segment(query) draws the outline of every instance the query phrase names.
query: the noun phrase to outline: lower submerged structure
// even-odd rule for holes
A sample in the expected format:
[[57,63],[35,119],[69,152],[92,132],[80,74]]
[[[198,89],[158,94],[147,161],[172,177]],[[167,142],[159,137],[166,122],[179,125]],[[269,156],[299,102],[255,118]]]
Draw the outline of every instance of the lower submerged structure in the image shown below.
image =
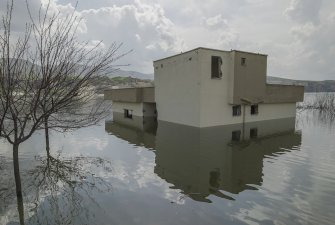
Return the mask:
[[157,113],[155,99],[155,87],[150,87],[140,88],[126,88],[106,90],[104,94],[105,100],[112,100],[113,102],[112,109],[114,114],[122,114],[126,118],[132,119],[134,117],[152,117],[157,118]]
[[266,84],[267,55],[232,50],[226,51],[203,48],[197,48],[190,51],[162,59],[154,61],[154,79],[155,87],[115,89],[105,91],[105,100],[113,100],[113,114],[121,114],[126,118],[131,119],[135,116],[142,117],[156,117],[159,121],[163,121],[197,127],[208,127],[285,118],[294,118],[296,114],[296,102],[303,101],[304,91],[304,86]]

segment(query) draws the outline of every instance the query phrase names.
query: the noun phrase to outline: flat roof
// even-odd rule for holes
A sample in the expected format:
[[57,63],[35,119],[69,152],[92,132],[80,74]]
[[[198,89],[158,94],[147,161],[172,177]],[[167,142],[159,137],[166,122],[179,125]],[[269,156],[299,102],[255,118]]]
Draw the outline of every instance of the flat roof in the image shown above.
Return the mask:
[[269,56],[267,54],[257,53],[245,51],[237,50],[232,50],[229,52],[237,52],[251,54],[256,55]]
[[181,52],[181,53],[170,56],[155,60],[152,62],[157,62],[163,60],[175,57],[175,56],[179,56],[193,51],[201,49],[206,50],[214,51],[225,52],[238,52],[250,54],[259,55],[267,56],[267,54],[255,53],[246,51],[236,50],[231,49],[230,51],[225,50],[215,49],[203,47],[197,47],[197,48],[190,50],[189,50],[185,52]]
[[287,86],[300,87],[304,87],[304,85],[296,84],[278,84],[266,83],[266,86]]
[[107,89],[105,90],[117,90],[132,89],[142,89],[155,88],[155,86],[149,86],[145,87],[122,87],[112,88],[114,87]]

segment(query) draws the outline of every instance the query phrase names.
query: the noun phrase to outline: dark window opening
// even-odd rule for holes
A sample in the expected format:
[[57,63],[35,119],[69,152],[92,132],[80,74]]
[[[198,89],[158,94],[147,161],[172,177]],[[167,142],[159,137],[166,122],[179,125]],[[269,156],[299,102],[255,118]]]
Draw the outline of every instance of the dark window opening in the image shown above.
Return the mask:
[[240,141],[241,131],[239,130],[235,131],[233,131],[232,134],[232,141]]
[[246,65],[246,58],[241,58],[241,65],[244,66]]
[[124,116],[125,118],[129,118],[132,119],[132,117],[133,119],[132,110],[124,109]]
[[232,113],[233,116],[240,116],[241,114],[241,105],[236,105],[232,107],[233,112]]
[[256,103],[255,105],[251,105],[251,112],[250,110],[251,115],[257,115],[258,113],[258,106]]
[[256,128],[251,128],[250,131],[250,138],[257,138],[258,134],[258,129]]
[[211,78],[220,78],[222,77],[222,73],[221,69],[222,61],[221,57],[217,56],[212,56],[211,61]]

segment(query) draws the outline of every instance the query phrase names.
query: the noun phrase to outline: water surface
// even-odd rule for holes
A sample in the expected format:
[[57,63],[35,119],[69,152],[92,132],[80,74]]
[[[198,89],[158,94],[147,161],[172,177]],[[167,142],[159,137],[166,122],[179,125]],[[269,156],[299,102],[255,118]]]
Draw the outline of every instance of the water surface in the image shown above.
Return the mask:
[[315,112],[302,112],[297,114],[297,119],[286,119],[256,123],[201,129],[161,122],[140,119],[126,120],[116,114],[113,121],[108,121],[100,126],[80,129],[74,132],[65,134],[51,133],[51,155],[46,155],[42,132],[35,135],[20,148],[20,165],[23,188],[23,209],[17,206],[21,204],[16,197],[11,152],[11,146],[2,141],[0,153],[0,224],[19,224],[19,218],[23,216],[25,224],[265,224],[334,224],[335,186],[335,125]]

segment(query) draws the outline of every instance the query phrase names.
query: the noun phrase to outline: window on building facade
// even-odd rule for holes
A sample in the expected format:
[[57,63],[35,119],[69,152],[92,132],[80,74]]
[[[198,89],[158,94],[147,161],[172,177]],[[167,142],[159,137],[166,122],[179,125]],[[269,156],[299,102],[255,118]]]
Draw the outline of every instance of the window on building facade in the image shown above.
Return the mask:
[[232,134],[232,141],[240,141],[241,133],[241,131],[239,130],[235,130],[237,131],[233,131]]
[[258,134],[258,129],[256,128],[251,128],[250,131],[250,138],[257,138]]
[[251,115],[257,115],[258,113],[258,105],[256,104],[252,105],[251,106],[251,112],[250,110]]
[[124,117],[126,118],[128,118],[132,119],[133,118],[132,111],[133,110],[125,109],[124,110]]
[[212,56],[211,61],[211,78],[221,78],[222,76],[221,66],[222,64],[222,60],[220,56]]
[[241,58],[241,64],[242,66],[246,66],[246,58]]
[[235,116],[240,116],[241,114],[241,105],[234,105],[232,108],[232,115]]

